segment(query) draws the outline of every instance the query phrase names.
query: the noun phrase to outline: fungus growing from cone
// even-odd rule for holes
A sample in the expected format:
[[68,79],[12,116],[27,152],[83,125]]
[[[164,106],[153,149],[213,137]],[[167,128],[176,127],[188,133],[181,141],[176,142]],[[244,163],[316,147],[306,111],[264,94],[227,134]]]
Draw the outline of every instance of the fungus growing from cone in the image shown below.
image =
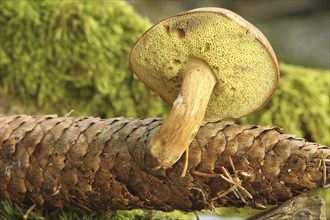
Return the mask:
[[265,37],[258,29],[238,15],[228,10],[219,8],[200,8],[175,15],[163,20],[148,30],[137,42],[131,51],[130,64],[133,71],[141,81],[162,98],[168,104],[173,106],[167,118],[150,142],[151,152],[157,159],[161,168],[169,168],[180,158],[194,138],[197,131],[204,120],[215,120],[239,118],[258,110],[268,102],[276,89],[279,78],[279,70],[277,60],[274,51]]

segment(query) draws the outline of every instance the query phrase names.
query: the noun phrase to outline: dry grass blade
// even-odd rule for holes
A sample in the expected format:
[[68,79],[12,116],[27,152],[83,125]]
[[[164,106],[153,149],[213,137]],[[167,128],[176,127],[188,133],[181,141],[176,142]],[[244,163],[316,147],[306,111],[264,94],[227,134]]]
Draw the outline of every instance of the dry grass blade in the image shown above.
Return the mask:
[[29,215],[36,206],[36,204],[33,204],[26,212],[23,217],[24,220],[28,220]]
[[330,184],[327,184],[327,174],[330,175],[327,173],[327,169],[329,169],[326,167],[330,167],[330,159],[322,159],[323,173],[323,188],[330,188]]

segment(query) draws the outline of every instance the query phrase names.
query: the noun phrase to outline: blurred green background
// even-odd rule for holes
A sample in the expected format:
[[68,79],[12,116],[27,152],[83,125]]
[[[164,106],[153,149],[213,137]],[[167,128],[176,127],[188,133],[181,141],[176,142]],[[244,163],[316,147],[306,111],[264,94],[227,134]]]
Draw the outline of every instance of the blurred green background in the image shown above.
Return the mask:
[[[74,0],[52,1],[4,0],[0,2],[0,114],[57,114],[62,116],[73,110],[71,116],[90,115],[104,117],[124,116],[129,117],[165,117],[169,109],[134,77],[129,68],[128,59],[131,48],[141,34],[161,19],[180,12],[199,7],[222,7],[232,10],[257,26],[270,41],[280,61],[281,77],[279,87],[270,103],[261,111],[242,119],[237,123],[253,123],[263,125],[276,125],[284,128],[284,131],[329,146],[330,116],[329,98],[330,88],[329,57],[330,21],[330,6],[328,1],[314,0],[260,0],[174,1],[133,0],[129,1],[84,1]],[[322,190],[320,194],[330,202],[329,191]]]

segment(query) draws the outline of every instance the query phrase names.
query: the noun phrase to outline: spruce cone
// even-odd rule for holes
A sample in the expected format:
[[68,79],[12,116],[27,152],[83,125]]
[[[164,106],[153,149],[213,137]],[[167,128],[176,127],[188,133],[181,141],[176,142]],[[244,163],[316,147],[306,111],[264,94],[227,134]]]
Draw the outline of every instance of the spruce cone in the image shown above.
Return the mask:
[[0,199],[29,205],[33,204],[49,208],[59,208],[77,206],[89,210],[111,210],[141,208],[170,211],[174,209],[189,211],[222,206],[252,206],[260,208],[268,204],[279,204],[293,196],[312,189],[326,186],[330,181],[330,177],[326,170],[329,166],[330,148],[285,134],[278,127],[263,127],[252,125],[238,125],[226,121],[210,122],[201,127],[189,150],[189,171],[185,177],[180,177],[184,163],[184,157],[170,169],[155,169],[157,161],[149,152],[149,141],[162,122],[158,119],[149,118],[139,119],[114,118],[104,119],[89,117],[69,118],[71,117],[14,115],[0,117]]

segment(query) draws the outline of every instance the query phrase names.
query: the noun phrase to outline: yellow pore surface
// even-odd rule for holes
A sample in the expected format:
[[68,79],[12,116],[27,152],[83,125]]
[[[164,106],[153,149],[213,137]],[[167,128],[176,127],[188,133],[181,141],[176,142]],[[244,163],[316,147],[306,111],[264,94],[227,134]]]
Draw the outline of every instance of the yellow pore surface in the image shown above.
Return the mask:
[[271,56],[265,46],[258,41],[253,33],[249,32],[245,27],[219,13],[196,12],[170,18],[161,22],[146,33],[133,48],[130,61],[134,71],[141,80],[161,97],[166,102],[171,105],[178,95],[182,79],[182,71],[190,59],[197,58],[203,60],[211,67],[218,80],[210,99],[205,118],[210,120],[214,119],[237,118],[256,110],[267,101],[274,91],[277,84],[277,68]]

